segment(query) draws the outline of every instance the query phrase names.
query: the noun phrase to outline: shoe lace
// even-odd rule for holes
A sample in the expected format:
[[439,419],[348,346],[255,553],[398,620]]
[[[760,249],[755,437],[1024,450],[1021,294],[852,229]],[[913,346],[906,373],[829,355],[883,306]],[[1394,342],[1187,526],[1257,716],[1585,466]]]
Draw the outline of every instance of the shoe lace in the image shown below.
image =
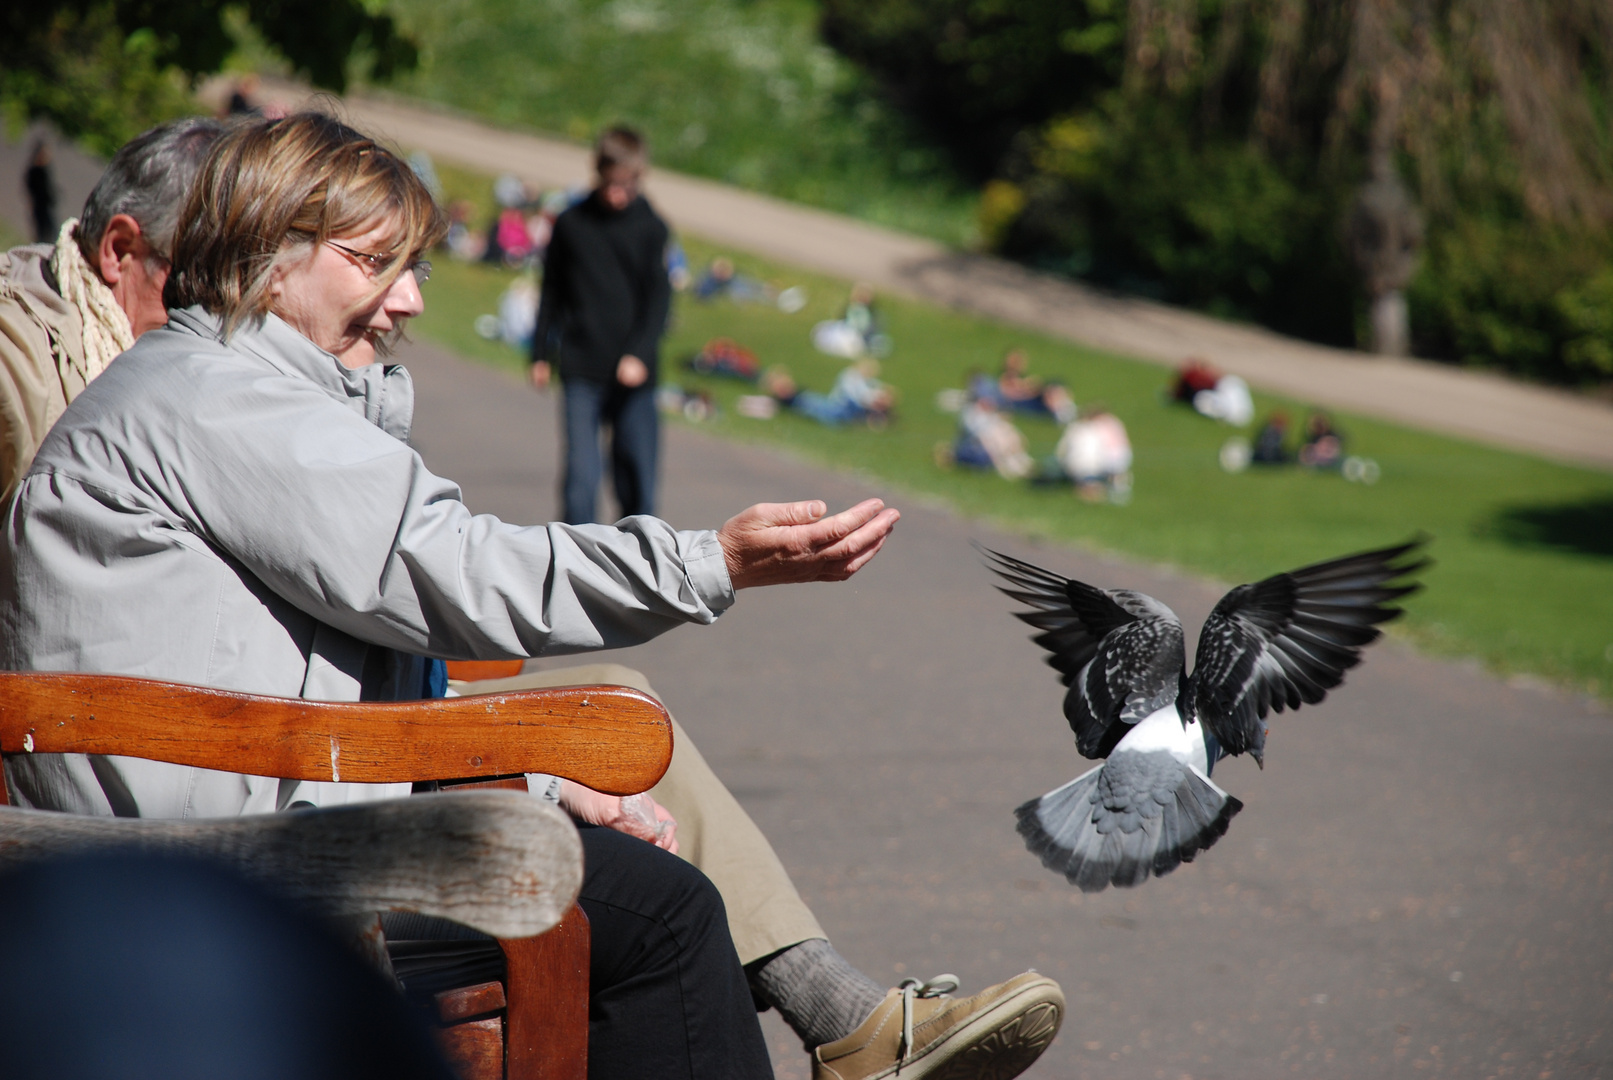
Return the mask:
[[927,999],[945,996],[957,990],[960,984],[956,976],[951,974],[943,974],[923,982],[911,977],[902,980],[899,985],[903,1003],[903,1035],[898,1061],[898,1069],[909,1060],[913,1050],[913,1003],[915,999]]

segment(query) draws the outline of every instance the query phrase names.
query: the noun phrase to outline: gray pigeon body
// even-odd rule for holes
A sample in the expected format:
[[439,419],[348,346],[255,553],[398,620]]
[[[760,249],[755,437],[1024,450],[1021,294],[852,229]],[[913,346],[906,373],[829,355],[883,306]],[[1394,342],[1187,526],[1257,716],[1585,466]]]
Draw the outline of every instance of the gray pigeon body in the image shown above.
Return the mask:
[[1390,604],[1420,588],[1397,582],[1429,565],[1415,556],[1423,540],[1324,562],[1235,588],[1220,600],[1201,630],[1192,675],[1187,674],[1183,628],[1171,609],[1142,593],[1097,588],[989,550],[992,568],[1009,583],[1000,591],[1034,609],[1014,614],[1040,632],[1033,637],[1069,689],[1063,706],[1081,754],[1104,763],[1017,810],[1020,834],[1045,865],[1087,892],[1134,885],[1191,861],[1223,835],[1242,804],[1210,780],[1214,765],[1222,756],[1250,753],[1262,766],[1268,713],[1320,702],[1360,660],[1361,648],[1380,637],[1378,626],[1402,613]]

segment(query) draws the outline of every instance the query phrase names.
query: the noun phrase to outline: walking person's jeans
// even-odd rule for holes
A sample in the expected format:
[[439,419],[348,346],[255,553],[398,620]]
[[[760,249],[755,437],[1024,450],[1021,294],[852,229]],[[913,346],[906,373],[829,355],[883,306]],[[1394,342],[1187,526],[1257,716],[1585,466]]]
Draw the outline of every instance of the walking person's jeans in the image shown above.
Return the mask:
[[573,378],[564,384],[565,467],[562,482],[562,519],[571,525],[596,521],[596,502],[603,469],[599,430],[604,423],[611,427],[611,459],[613,488],[623,516],[654,513],[658,462],[659,426],[653,381],[631,389],[615,384],[601,384]]

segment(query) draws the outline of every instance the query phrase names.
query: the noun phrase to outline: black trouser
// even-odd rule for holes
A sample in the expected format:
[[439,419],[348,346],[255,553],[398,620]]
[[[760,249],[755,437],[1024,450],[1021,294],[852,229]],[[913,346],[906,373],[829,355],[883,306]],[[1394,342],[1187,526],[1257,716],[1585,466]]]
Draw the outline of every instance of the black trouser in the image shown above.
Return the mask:
[[[756,1008],[729,933],[725,909],[715,886],[693,866],[642,840],[605,828],[579,825],[586,867],[579,902],[591,923],[589,1080],[751,1080],[772,1077],[770,1060],[756,1015]],[[442,921],[392,915],[383,918],[399,971],[409,989],[422,993],[497,977],[501,957],[489,938]],[[440,940],[397,940],[402,937]]]
[[589,1059],[589,1080],[644,1080],[648,1078],[771,1078],[773,1074],[753,999],[730,937],[724,905],[714,885],[693,866],[645,842],[610,829],[580,826],[585,855],[585,876],[579,903],[590,919],[592,934]]

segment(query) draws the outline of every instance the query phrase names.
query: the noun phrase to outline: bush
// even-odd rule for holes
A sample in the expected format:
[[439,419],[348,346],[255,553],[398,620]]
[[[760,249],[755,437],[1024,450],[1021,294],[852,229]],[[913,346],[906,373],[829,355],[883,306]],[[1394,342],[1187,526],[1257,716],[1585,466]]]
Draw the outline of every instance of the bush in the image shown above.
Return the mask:
[[1536,379],[1574,385],[1613,378],[1613,251],[1605,234],[1547,228],[1536,222],[1461,217],[1431,230],[1423,265],[1407,293],[1418,352],[1477,366],[1497,366]]
[[26,117],[49,117],[66,136],[80,140],[94,152],[107,157],[130,138],[153,125],[193,110],[187,82],[181,74],[161,62],[156,37],[148,32],[124,33],[107,7],[84,12],[59,11],[34,35],[31,62],[0,64],[0,100],[9,112]]
[[1024,210],[1003,232],[1002,252],[1046,268],[1078,275],[1100,284],[1237,318],[1257,320],[1291,333],[1337,344],[1353,343],[1355,288],[1347,271],[1334,220],[1339,194],[1290,175],[1249,142],[1220,138],[1197,143],[1167,108],[1128,110],[1116,96],[1099,112],[1058,117],[1022,144],[1007,169],[1023,193]]

